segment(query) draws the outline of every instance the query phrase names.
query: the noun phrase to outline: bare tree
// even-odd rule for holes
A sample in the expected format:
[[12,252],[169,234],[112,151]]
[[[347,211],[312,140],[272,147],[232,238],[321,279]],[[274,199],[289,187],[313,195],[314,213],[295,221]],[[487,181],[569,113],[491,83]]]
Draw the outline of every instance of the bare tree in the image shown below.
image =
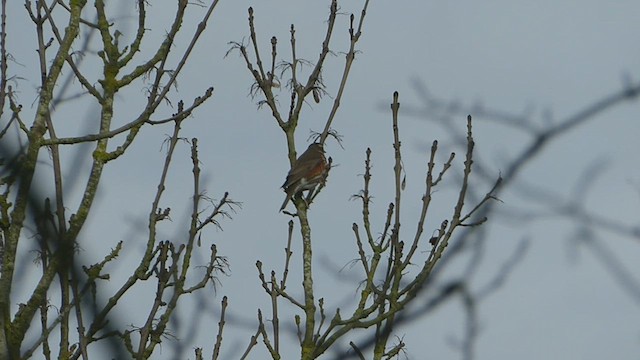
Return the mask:
[[[340,339],[354,338],[356,330],[372,328],[371,359],[387,359],[399,356],[405,347],[402,342],[392,343],[393,331],[397,318],[422,290],[445,252],[453,235],[458,229],[482,224],[487,219],[475,217],[476,212],[494,197],[494,192],[500,183],[500,178],[475,205],[465,205],[473,161],[474,141],[472,135],[471,116],[468,116],[463,179],[451,218],[442,221],[434,236],[426,238],[424,228],[434,189],[441,183],[454,163],[455,154],[451,153],[440,169],[436,168],[437,141],[433,143],[427,165],[422,209],[419,222],[411,241],[405,243],[405,235],[401,234],[401,201],[405,182],[399,131],[399,94],[395,92],[391,106],[394,155],[395,197],[388,207],[385,223],[375,225],[369,216],[372,195],[369,189],[371,179],[371,149],[366,154],[363,190],[354,197],[362,201],[362,230],[354,221],[353,230],[358,250],[357,262],[362,266],[362,281],[356,308],[349,314],[343,314],[338,307],[331,315],[324,307],[325,298],[314,291],[312,269],[313,260],[311,228],[309,221],[311,203],[325,183],[310,191],[306,198],[299,196],[293,197],[297,212],[288,214],[298,220],[303,246],[303,299],[296,299],[288,290],[287,278],[289,271],[294,222],[290,221],[285,261],[282,274],[278,277],[274,269],[265,275],[262,261],[257,262],[258,273],[264,289],[271,300],[272,329],[268,331],[262,310],[258,310],[258,328],[242,358],[246,358],[261,338],[273,360],[282,358],[279,343],[281,328],[279,315],[283,303],[297,310],[295,318],[302,359],[314,359],[322,355]],[[319,103],[329,92],[324,83],[322,70],[331,51],[331,41],[338,14],[338,3],[334,0],[331,4],[326,33],[318,59],[313,62],[300,58],[296,47],[297,41],[294,24],[290,29],[290,59],[278,61],[278,39],[272,36],[269,63],[265,66],[254,21],[254,10],[249,8],[249,44],[234,42],[231,50],[238,50],[253,78],[252,95],[259,98],[258,104],[268,108],[286,137],[292,169],[297,166],[295,136],[307,96]],[[356,46],[363,33],[363,26],[369,1],[365,1],[359,18],[352,14],[349,18],[349,48],[345,52],[344,69],[329,112],[323,130],[317,132],[316,141],[322,145],[329,136],[340,141],[339,131],[332,127],[357,50]],[[282,84],[286,84],[288,104],[283,110],[277,101]],[[363,350],[352,340],[350,344],[355,354],[364,359]],[[308,77],[302,78],[301,63],[312,64]],[[422,263],[417,272],[410,271],[412,264]],[[377,238],[373,229],[380,227],[381,238]]]
[[[475,118],[521,132],[526,138],[512,158],[500,164],[502,181],[495,189],[495,194],[498,198],[508,190],[520,196],[524,201],[519,204],[508,203],[501,206],[491,203],[479,210],[478,216],[491,218],[494,223],[525,224],[549,217],[571,221],[575,229],[571,244],[573,250],[579,244],[585,245],[613,277],[624,292],[640,305],[640,284],[632,278],[631,264],[626,264],[613,253],[604,239],[609,233],[636,240],[640,238],[637,224],[629,223],[603,215],[585,205],[585,200],[593,183],[606,167],[600,162],[595,162],[576,176],[574,191],[568,194],[561,194],[554,190],[539,184],[532,184],[517,176],[542,155],[543,151],[556,142],[560,142],[578,129],[597,119],[597,116],[631,101],[636,101],[640,95],[640,83],[627,81],[620,89],[587,104],[563,118],[554,120],[546,110],[538,120],[531,112],[513,113],[476,102],[468,104],[458,100],[443,99],[429,91],[423,82],[416,79],[413,83],[414,90],[420,99],[420,103],[405,105],[405,114],[444,128],[450,136],[445,146],[452,147],[464,146],[466,139],[461,136],[455,119],[467,113],[473,113]],[[462,301],[466,319],[465,330],[457,344],[464,359],[473,359],[478,333],[477,314],[483,301],[498,290],[504,288],[511,272],[527,254],[531,236],[523,235],[512,254],[489,280],[480,286],[473,277],[484,262],[489,261],[485,249],[494,234],[486,231],[461,231],[454,240],[433,277],[438,278],[442,269],[447,269],[447,264],[459,258],[470,258],[463,276],[450,280],[429,283],[424,290],[428,295],[422,305],[400,315],[400,322],[409,323],[434,310],[436,306],[453,297],[459,297]],[[491,169],[496,167],[495,159],[488,160],[482,153],[474,158],[476,178],[486,185],[494,183]],[[478,199],[485,195],[472,187],[468,196],[472,199]],[[472,286],[479,290],[471,291]]]
[[[1,205],[2,237],[1,241],[2,273],[0,280],[0,359],[31,358],[38,350],[44,358],[90,358],[90,344],[105,341],[112,344],[114,355],[121,358],[149,358],[167,332],[167,326],[180,298],[202,289],[226,268],[226,260],[218,255],[215,245],[211,245],[208,264],[202,272],[196,274],[190,260],[204,229],[210,225],[219,226],[219,218],[227,217],[237,204],[225,194],[215,201],[205,197],[201,186],[197,139],[186,141],[180,137],[181,126],[195,110],[213,96],[213,88],[203,89],[202,95],[185,104],[182,100],[177,102],[172,116],[165,118],[155,116],[159,109],[174,102],[176,95],[172,90],[219,1],[213,1],[202,14],[201,22],[182,54],[173,54],[175,40],[179,33],[189,5],[187,1],[176,1],[175,16],[164,39],[149,57],[139,52],[146,39],[146,1],[137,1],[137,29],[129,44],[121,44],[122,36],[104,1],[95,0],[91,11],[86,1],[49,1],[25,2],[25,9],[37,33],[37,47],[41,79],[36,108],[31,115],[24,112],[12,82],[17,82],[9,67],[10,53],[5,41],[14,17],[7,18],[7,1],[2,0],[0,109],[3,122],[2,139],[3,171]],[[105,166],[123,155],[138,136],[142,128],[148,126],[172,126],[172,133],[166,140],[166,156],[148,216],[146,247],[136,267],[113,294],[103,294],[101,283],[111,277],[107,270],[128,246],[121,242],[98,263],[85,264],[77,252],[84,242],[79,236],[94,205]],[[163,201],[166,181],[177,147],[187,143],[191,149],[193,180],[191,221],[183,226],[184,238],[162,241],[157,236],[158,224],[170,218],[170,208]],[[99,109],[98,132],[67,137],[55,130],[63,125],[55,110],[68,97],[91,101]],[[40,278],[34,280],[32,294],[13,312],[12,296],[16,265],[30,260],[18,252],[19,244],[25,241],[31,231],[36,235],[39,246],[37,258],[42,270]],[[149,307],[146,322],[132,329],[122,328],[109,319],[122,306],[123,298],[144,281],[156,286],[155,299]],[[131,120],[118,127],[113,125],[117,105],[116,94],[130,87],[143,87],[147,89],[146,104],[126,116]],[[91,165],[86,174],[63,174],[63,162],[74,160],[61,155],[66,147],[93,146]],[[79,205],[69,202],[64,191],[66,182],[77,178],[86,180]],[[33,320],[40,315],[40,338],[25,347],[25,335],[34,325]],[[82,69],[82,60],[93,55],[102,65],[99,75]],[[41,184],[44,177],[53,184],[54,196],[45,198],[35,181],[36,171]],[[80,33],[88,40],[98,36],[99,50],[92,52],[93,41],[80,42]],[[47,151],[51,159],[44,165],[41,160]],[[54,332],[59,343],[55,346],[50,343]],[[58,298],[55,304],[48,299],[55,294]],[[83,118],[69,120],[79,123]],[[93,19],[82,17],[90,13]]]
[[[2,194],[0,198],[1,259],[0,298],[0,360],[36,357],[69,359],[92,358],[95,343],[108,343],[115,358],[151,359],[164,339],[173,337],[168,325],[175,316],[180,299],[215,283],[217,274],[226,272],[228,263],[213,244],[202,244],[203,232],[212,225],[216,228],[240,206],[225,192],[216,200],[209,198],[202,186],[198,138],[184,140],[181,127],[213,94],[213,88],[201,89],[201,95],[186,102],[180,99],[176,86],[219,1],[206,4],[175,1],[175,15],[160,45],[147,44],[147,1],[136,1],[136,33],[125,46],[124,36],[104,0],[64,2],[57,0],[24,3],[37,35],[39,86],[35,109],[29,114],[15,86],[20,80],[11,72],[11,52],[4,39],[11,34],[11,18],[7,21],[7,0],[3,0],[0,45],[0,118],[2,122]],[[362,203],[362,218],[352,227],[362,279],[355,309],[349,313],[325,309],[325,296],[314,289],[311,213],[313,201],[325,184],[331,164],[329,157],[317,186],[302,186],[291,191],[295,212],[284,212],[290,218],[282,275],[264,270],[263,261],[257,261],[257,275],[269,299],[270,320],[265,320],[262,309],[258,309],[256,330],[241,358],[247,358],[260,339],[273,360],[282,358],[282,308],[297,313],[287,328],[297,328],[301,359],[316,359],[331,350],[340,356],[348,356],[335,345],[349,339],[350,353],[363,359],[369,351],[372,359],[388,359],[401,356],[405,344],[394,340],[394,330],[404,319],[407,306],[426,290],[437,269],[443,265],[456,233],[487,221],[480,213],[493,200],[501,178],[480,190],[482,196],[470,200],[470,179],[474,166],[474,144],[471,116],[467,116],[461,181],[450,214],[430,236],[425,235],[425,225],[435,188],[442,185],[458,164],[452,152],[438,165],[439,143],[433,142],[426,164],[420,221],[408,236],[401,226],[403,215],[404,166],[400,136],[400,103],[397,91],[391,104],[391,131],[394,137],[394,191],[384,223],[377,224],[370,217],[372,151],[365,153],[363,190],[353,197]],[[253,9],[249,9],[249,43],[234,42],[231,49],[238,51],[253,78],[252,95],[269,110],[284,135],[292,168],[297,162],[296,134],[305,105],[331,98],[333,103],[314,141],[320,144],[332,139],[340,142],[339,125],[334,123],[364,31],[369,0],[364,0],[360,14],[348,16],[348,48],[344,52],[344,71],[331,75],[339,80],[336,90],[325,87],[323,68],[336,50],[332,40],[341,15],[337,0],[331,0],[325,34],[317,60],[307,61],[297,53],[295,25],[290,25],[289,56],[281,56],[277,37],[271,37],[266,58],[255,22]],[[80,234],[96,204],[105,168],[126,153],[140,136],[142,128],[160,125],[172,130],[165,141],[164,161],[146,220],[144,251],[114,292],[107,293],[104,285],[129,245],[121,241],[95,264],[82,259],[82,250],[87,241]],[[191,160],[190,221],[179,224],[183,236],[161,241],[159,226],[171,219],[171,207],[164,199],[179,147],[187,145]],[[79,100],[91,103],[98,111],[95,131],[66,134],[57,106]],[[24,303],[15,303],[16,268],[31,260],[18,248],[33,234],[37,240],[37,259],[42,273],[30,281],[31,290]],[[127,326],[114,321],[119,310],[125,306],[125,298],[144,285],[154,287],[142,323]],[[302,299],[293,295],[287,282],[296,222],[302,241]],[[64,174],[64,165],[74,160],[68,149],[91,147],[91,166],[84,173]],[[194,351],[197,359],[209,350],[213,359],[220,358],[228,303],[223,296],[214,345]],[[145,90],[146,101],[133,112],[121,115],[117,95],[132,88]],[[178,53],[176,44],[191,5],[197,5],[201,18],[193,34],[186,36],[188,45]],[[72,181],[84,181],[79,203],[70,202],[65,185]],[[208,263],[199,269],[192,261],[195,249],[208,245]],[[87,58],[100,64],[98,73],[82,67]],[[27,343],[27,333],[39,325],[37,340]],[[357,336],[369,335],[372,341],[359,343]],[[285,107],[277,101],[284,93]],[[129,119],[119,126],[116,119]],[[312,65],[307,73],[301,65]],[[161,117],[162,110],[173,114]]]

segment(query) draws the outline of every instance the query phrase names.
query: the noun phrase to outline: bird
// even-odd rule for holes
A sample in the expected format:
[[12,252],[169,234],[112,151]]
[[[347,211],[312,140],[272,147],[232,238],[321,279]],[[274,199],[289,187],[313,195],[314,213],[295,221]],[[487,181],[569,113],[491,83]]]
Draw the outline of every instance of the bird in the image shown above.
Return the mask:
[[280,209],[281,212],[287,205],[293,196],[305,190],[312,190],[319,184],[323,183],[328,175],[331,159],[327,161],[322,143],[315,143],[310,144],[306,151],[297,158],[287,175],[286,179],[282,187],[286,193],[286,197]]

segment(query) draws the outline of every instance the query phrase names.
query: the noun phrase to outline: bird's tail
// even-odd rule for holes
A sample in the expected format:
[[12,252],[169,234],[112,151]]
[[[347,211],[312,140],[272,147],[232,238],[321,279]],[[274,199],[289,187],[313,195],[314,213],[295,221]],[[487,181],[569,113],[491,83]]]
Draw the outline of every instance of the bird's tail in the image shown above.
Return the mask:
[[287,193],[287,195],[284,201],[281,206],[280,210],[279,210],[280,212],[285,209],[285,208],[290,200],[291,200],[292,196],[292,194]]

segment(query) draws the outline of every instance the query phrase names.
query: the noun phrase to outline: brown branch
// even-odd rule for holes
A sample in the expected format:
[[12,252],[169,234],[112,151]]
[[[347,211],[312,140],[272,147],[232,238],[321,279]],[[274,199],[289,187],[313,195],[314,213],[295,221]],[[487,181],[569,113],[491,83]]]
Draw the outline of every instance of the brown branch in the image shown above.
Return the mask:
[[222,336],[225,323],[225,317],[226,311],[228,304],[228,300],[225,295],[222,300],[221,307],[220,319],[218,323],[218,331],[212,355],[212,360],[216,360],[219,358],[219,354],[223,339]]

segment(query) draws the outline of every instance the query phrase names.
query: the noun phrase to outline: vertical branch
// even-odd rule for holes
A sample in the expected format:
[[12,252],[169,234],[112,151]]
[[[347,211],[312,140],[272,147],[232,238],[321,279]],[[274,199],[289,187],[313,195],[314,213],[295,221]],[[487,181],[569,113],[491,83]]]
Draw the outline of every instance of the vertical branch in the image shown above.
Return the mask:
[[[102,36],[102,46],[106,55],[103,56],[103,74],[104,78],[100,81],[103,89],[103,98],[101,102],[100,124],[99,129],[100,133],[109,131],[114,112],[114,101],[115,95],[120,87],[116,79],[119,69],[117,62],[119,54],[117,47],[112,41],[112,37],[109,33],[109,24],[102,0],[96,0],[95,6],[98,16],[99,31]],[[108,140],[106,137],[97,141],[95,147],[93,154],[93,161],[81,201],[76,213],[72,215],[67,234],[67,241],[74,241],[82,228],[88,216],[97,192],[98,187],[105,164],[108,160],[106,156]]]
[[399,137],[398,120],[398,113],[400,105],[398,101],[399,92],[395,91],[393,95],[393,103],[391,104],[392,114],[394,143],[393,143],[395,163],[394,165],[395,195],[395,216],[394,233],[399,237],[400,218],[401,198],[402,185],[401,182],[401,175],[403,171],[402,167],[401,150],[400,152],[401,142]]
[[164,241],[158,244],[158,257],[154,265],[154,271],[158,280],[157,282],[155,296],[150,310],[147,316],[147,320],[140,330],[140,337],[137,352],[131,354],[133,357],[140,360],[147,359],[151,353],[156,343],[159,342],[159,337],[162,331],[157,331],[161,324],[155,325],[156,315],[166,303],[163,300],[163,295],[169,284],[168,284],[177,266],[174,260],[170,265],[167,264],[174,252],[173,244],[168,241]]
[[459,225],[461,221],[460,221],[468,186],[469,177],[471,172],[473,161],[473,152],[475,144],[472,134],[472,118],[470,114],[467,118],[467,147],[466,158],[464,164],[463,180],[462,185],[460,191],[459,198],[454,211],[453,220],[451,226],[455,226]]
[[[164,100],[168,92],[176,81],[178,76],[185,65],[195,47],[198,40],[204,31],[211,15],[218,4],[219,0],[213,0],[206,13],[198,24],[198,27],[175,69],[171,72],[170,77],[160,93],[156,99],[152,107],[154,109]],[[168,58],[169,48],[179,30],[183,20],[188,1],[186,0],[179,0],[178,7],[175,20],[170,33],[165,42],[164,46],[159,49],[167,52],[160,52],[155,56],[162,56],[162,63],[164,64]],[[131,74],[132,76],[138,76],[147,71],[143,70],[135,69],[140,71]],[[150,61],[149,68],[154,65]]]
[[[305,94],[297,94],[300,89],[300,85],[297,79],[297,71],[298,59],[296,53],[296,48],[295,27],[292,23],[290,29],[290,34],[291,54],[292,58],[290,66],[291,72],[292,95],[291,98],[291,109],[295,108],[294,107],[294,100]],[[288,119],[291,120],[291,117]],[[290,112],[290,116],[292,115]]]
[[365,167],[365,172],[363,177],[364,181],[364,185],[362,193],[362,215],[368,242],[373,249],[377,248],[374,239],[371,229],[370,212],[370,203],[371,197],[369,191],[369,187],[371,179],[371,149],[367,148],[366,152]]
[[410,249],[403,263],[402,267],[405,268],[409,265],[414,254],[417,249],[424,230],[424,225],[431,200],[432,187],[434,186],[433,175],[433,171],[435,164],[435,157],[437,152],[438,142],[434,140],[432,146],[429,160],[427,164],[427,170],[425,182],[425,192],[422,198],[422,203],[423,203],[419,220],[417,226],[415,236]]
[[260,77],[263,79],[267,79],[263,66],[261,59],[258,45],[257,41],[257,37],[254,25],[254,12],[252,7],[249,7],[248,11],[249,13],[249,21],[250,31],[251,43],[253,44],[253,48],[256,58],[256,63],[260,72]]
[[[39,309],[40,315],[41,335],[44,339],[42,345],[42,354],[45,359],[50,360],[51,358],[51,350],[48,337],[49,301],[46,301],[41,304]],[[39,256],[42,272],[42,276],[45,276],[51,254],[48,239],[45,233],[40,233],[39,240],[40,251]],[[42,221],[38,228],[45,229],[50,225],[48,223],[53,219],[53,215],[51,212],[51,206],[49,198],[46,198],[44,205],[44,212],[42,217],[36,221]]]
[[304,91],[302,86],[298,83],[297,74],[298,58],[296,52],[295,25],[291,24],[290,29],[291,61],[290,65],[291,77],[290,82],[291,86],[290,103],[288,117],[286,123],[279,123],[280,127],[284,130],[288,147],[289,160],[292,166],[296,158],[295,149],[295,131],[300,113],[300,108],[299,106],[304,98]]
[[[197,141],[192,141],[192,158],[194,165],[193,171],[194,175],[194,186],[192,220],[189,229],[188,249],[185,253],[182,263],[182,271],[178,277],[178,260],[182,247],[176,250],[170,241],[161,242],[158,246],[159,251],[157,260],[154,266],[158,281],[155,300],[149,313],[146,324],[142,328],[138,350],[136,355],[140,359],[147,358],[160,341],[160,334],[162,334],[177,301],[183,292],[186,275],[185,267],[190,263],[188,258],[197,234],[197,222],[198,206],[200,198],[199,189],[199,169],[197,157]],[[181,120],[175,120],[174,131],[169,141],[169,147],[162,179],[163,184],[168,172],[170,162],[180,139],[179,134],[181,127]],[[168,302],[163,301],[163,294],[169,285],[170,277],[173,277],[174,294]],[[156,319],[156,314],[160,312],[161,307],[167,307],[160,319]],[[156,237],[149,239],[147,246],[153,246]],[[154,228],[162,217],[155,217]],[[166,265],[170,255],[172,256],[171,265]],[[183,105],[181,101],[178,105],[178,110],[181,111]],[[147,263],[143,265],[147,268],[151,264]],[[151,261],[152,252],[147,261]]]
[[1,7],[0,12],[0,116],[4,113],[4,109],[5,101],[7,94],[7,59],[6,36],[7,35],[6,28],[6,0],[2,0],[0,4]]
[[[298,79],[298,63],[304,60],[298,58],[296,40],[295,26],[291,25],[290,30],[291,62],[286,65],[284,72],[291,71],[291,78],[288,83],[291,89],[288,118],[285,122],[281,116],[272,90],[275,86],[274,75],[277,39],[271,37],[271,71],[265,71],[258,44],[253,7],[248,9],[250,37],[249,45],[234,42],[231,50],[238,49],[249,71],[255,80],[251,88],[251,96],[261,92],[265,99],[258,101],[259,105],[268,105],[274,118],[286,137],[289,161],[292,166],[296,160],[295,133],[306,96],[312,94],[315,101],[319,102],[324,86],[322,80],[322,69],[330,50],[330,43],[339,9],[337,0],[332,0],[330,8],[326,31],[319,57],[305,83]],[[277,316],[277,296],[283,296],[293,304],[302,308],[304,312],[304,325],[300,317],[296,317],[301,345],[301,359],[314,359],[326,349],[319,347],[320,328],[316,329],[316,306],[313,286],[311,230],[308,217],[308,204],[301,200],[294,202],[301,228],[303,273],[303,286],[304,302],[298,302],[285,292],[284,285],[288,269],[289,253],[288,251],[281,288],[276,287],[274,272],[271,278],[271,285],[268,287],[261,268],[261,261],[256,262],[265,291],[271,296],[272,310]],[[350,46],[346,56],[345,66],[337,93],[323,131],[317,141],[323,144],[329,134],[330,127],[339,107],[356,53],[355,47],[360,37],[369,1],[366,0],[356,27],[354,15],[350,16]],[[270,347],[261,319],[257,335],[261,334],[270,353],[277,353],[279,340],[278,335],[278,319],[274,317],[273,323],[275,348]],[[255,60],[249,58],[247,47],[254,52]],[[256,338],[252,338],[252,342],[247,350],[246,355],[253,345]],[[373,242],[370,231],[368,231],[368,241]],[[321,307],[321,320],[325,319],[323,311]],[[329,324],[330,329],[335,325]]]
[[200,192],[200,169],[198,155],[198,138],[193,138],[191,146],[192,171],[193,175],[193,200],[191,214],[191,222],[189,230],[189,234],[186,251],[184,257],[182,271],[180,277],[182,283],[186,277],[189,266],[191,254],[193,250],[194,243],[199,231],[198,225],[199,221],[198,217],[199,213],[199,206],[202,195]]
[[312,268],[312,256],[311,231],[307,216],[306,208],[300,202],[295,204],[298,208],[298,213],[301,226],[301,232],[303,243],[303,281],[304,301],[305,325],[302,346],[301,359],[306,360],[313,359],[313,353],[315,346],[314,338],[315,318],[316,308],[314,300]]
[[218,323],[218,334],[217,334],[213,352],[212,355],[212,360],[216,360],[219,358],[219,354],[223,339],[222,336],[225,323],[225,317],[226,311],[228,304],[228,300],[225,295],[222,300],[222,305],[221,310],[220,319]]
[[291,250],[291,245],[293,237],[294,222],[291,219],[288,224],[287,246],[285,250],[285,265],[283,271],[282,279],[280,284],[280,288],[283,292],[286,287],[286,281],[288,277],[290,260],[293,253]]
[[55,272],[61,260],[59,256],[64,254],[58,254],[56,259],[52,260],[26,305],[19,309],[10,328],[6,322],[10,317],[10,299],[18,245],[26,215],[29,199],[33,197],[32,182],[41,147],[40,143],[46,131],[46,121],[49,116],[49,107],[53,98],[53,92],[67,57],[69,56],[72,45],[79,33],[80,12],[86,4],[86,0],[71,1],[69,21],[64,37],[52,61],[48,72],[39,93],[39,100],[35,118],[31,128],[28,133],[29,143],[19,169],[19,180],[10,223],[4,234],[5,245],[4,249],[2,275],[0,279],[0,317],[3,323],[0,332],[0,345],[5,345],[1,351],[5,354],[9,353],[12,358],[19,358],[20,345],[31,323],[31,319],[46,297],[46,292],[54,277]]
[[[272,113],[272,115],[276,120],[281,128],[285,127],[285,122],[280,115],[272,89],[274,84],[270,80],[265,74],[258,50],[257,41],[257,36],[255,30],[253,10],[251,6],[248,10],[249,15],[248,19],[249,23],[251,43],[252,43],[255,54],[257,65],[261,71],[255,70],[250,59],[245,45],[237,43],[233,43],[234,45],[230,51],[238,48],[242,56],[249,71],[254,78],[255,82],[252,86],[252,95],[260,89],[265,97],[265,101],[260,103],[267,103]],[[272,60],[275,56],[277,40],[278,39],[272,38],[271,42],[272,46]],[[274,68],[273,62],[271,67]]]
[[[56,217],[58,221],[58,230],[63,238],[66,231],[66,222],[63,191],[60,157],[57,143],[50,146],[54,175],[54,181],[56,198]],[[42,14],[42,10],[47,5],[39,1],[36,5],[36,29],[38,44],[39,63],[41,74],[41,84],[43,87],[47,77],[46,58],[46,52],[47,46],[44,40],[44,31],[43,24],[50,15],[45,14],[44,18]],[[51,139],[53,140],[57,139],[50,112],[46,118],[47,130]]]
[[[60,309],[63,317],[60,328],[60,352],[59,357],[65,357],[69,347],[69,306],[71,297],[69,279],[71,275],[69,271],[73,263],[73,240],[69,243],[66,238],[66,221],[63,191],[63,187],[59,149],[57,144],[53,144],[49,146],[51,154],[54,177],[55,198],[57,225],[57,239],[49,239],[55,242],[63,254],[64,260],[58,272],[60,285]],[[47,76],[46,51],[48,46],[45,42],[44,37],[44,24],[49,15],[43,16],[43,9],[47,5],[41,2],[36,2],[36,8],[35,19],[32,14],[32,19],[35,22],[38,45],[38,54],[41,77],[41,87],[46,82]],[[51,139],[54,140],[57,138],[50,112],[48,112],[45,118],[47,130]]]
[[[191,152],[193,179],[193,206],[186,244],[175,246],[171,241],[166,241],[159,245],[161,249],[158,259],[154,265],[153,272],[158,277],[158,288],[155,303],[141,334],[141,342],[136,357],[142,359],[147,359],[153,352],[154,348],[162,342],[162,336],[167,335],[166,330],[174,312],[177,308],[179,299],[184,295],[205,287],[210,281],[214,281],[213,273],[217,270],[225,271],[226,261],[217,257],[217,249],[215,245],[211,245],[211,255],[204,274],[199,282],[186,288],[187,276],[191,268],[191,259],[196,239],[200,240],[201,231],[208,224],[219,225],[215,219],[217,216],[230,217],[223,207],[227,206],[232,209],[236,203],[228,198],[227,192],[210,213],[204,220],[199,219],[200,211],[200,202],[203,197],[200,186],[200,162],[198,156],[198,142],[196,137],[191,140]],[[163,300],[163,294],[169,289],[173,289],[168,300]],[[175,131],[175,136],[170,140],[173,147],[180,139]],[[182,111],[183,105],[181,101],[178,106],[178,112]],[[180,120],[176,120],[176,129],[179,128]],[[167,265],[169,259],[171,265]]]
[[[401,142],[399,137],[398,116],[400,104],[398,101],[399,94],[397,91],[393,93],[393,101],[391,105],[392,115],[392,130],[394,139],[393,144],[395,161],[394,165],[395,197],[394,205],[395,211],[392,231],[390,238],[390,245],[383,293],[388,295],[389,310],[385,306],[385,301],[381,301],[379,309],[379,316],[383,316],[388,311],[392,311],[397,305],[399,295],[398,290],[402,276],[402,261],[403,243],[400,239],[400,229],[401,223],[400,218],[402,183],[402,171]],[[385,352],[385,349],[392,329],[392,325],[394,321],[394,316],[392,313],[387,319],[376,324],[376,339],[374,349],[374,359],[381,359]]]
[[271,294],[272,316],[272,320],[274,351],[277,354],[279,354],[279,345],[280,341],[279,326],[278,303],[278,299],[277,282],[275,275],[275,271],[271,271]]
[[[369,2],[369,0],[366,0],[362,10],[360,18],[358,23],[357,30],[354,29],[354,15],[351,13],[350,20],[350,26],[349,30],[350,38],[350,47],[346,55],[346,59],[341,81],[336,96],[335,96],[333,105],[321,136],[320,142],[324,142],[327,136],[333,120],[337,112],[347,82],[351,67],[355,58],[355,54],[356,52],[355,47],[360,38],[365,17]],[[332,3],[332,12],[334,4],[337,8],[337,2],[334,0]],[[328,48],[328,37],[326,45]]]
[[[448,229],[439,236],[443,239],[438,241],[431,254],[428,261],[428,274],[432,269],[440,258],[447,247],[450,239],[455,229],[462,223],[461,218],[468,185],[469,175],[470,177],[473,161],[473,152],[475,143],[472,134],[472,118],[470,114],[467,118],[467,150],[464,165],[463,180],[451,220],[448,225]],[[502,178],[499,178],[494,187],[476,207],[471,211],[474,212],[481,205],[489,199],[494,197],[491,196],[501,183]]]
[[82,306],[81,304],[82,300],[81,295],[79,291],[78,279],[78,275],[75,271],[71,271],[70,274],[71,279],[70,280],[71,290],[73,294],[73,298],[75,303],[75,313],[77,324],[77,332],[79,339],[78,341],[79,351],[82,355],[83,359],[88,360],[89,358],[87,347],[88,343],[87,339],[83,336],[85,332],[85,328],[82,311]]
[[176,147],[177,141],[180,129],[180,122],[176,121],[170,140],[168,142],[168,148],[164,163],[158,184],[156,193],[149,212],[148,219],[148,236],[145,250],[136,268],[133,273],[95,316],[85,335],[86,339],[93,339],[95,334],[105,326],[106,319],[108,315],[128,290],[136,284],[141,279],[146,276],[146,273],[151,265],[157,240],[157,223],[169,216],[169,208],[163,211],[160,208],[160,202],[166,188],[166,183],[170,167]]

